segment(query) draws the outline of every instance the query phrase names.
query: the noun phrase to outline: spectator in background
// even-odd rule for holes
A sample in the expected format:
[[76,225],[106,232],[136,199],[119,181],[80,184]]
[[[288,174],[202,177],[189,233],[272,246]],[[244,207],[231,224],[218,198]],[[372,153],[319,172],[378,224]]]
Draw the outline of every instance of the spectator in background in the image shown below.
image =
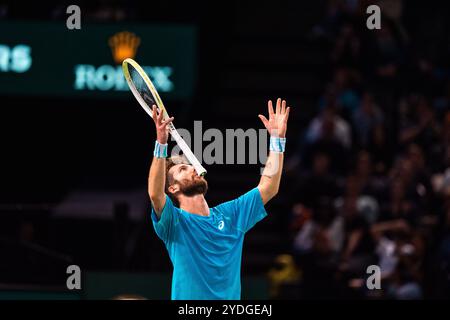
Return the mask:
[[309,125],[306,134],[306,141],[311,144],[321,140],[331,140],[335,141],[345,148],[350,149],[352,143],[349,124],[336,113],[336,109],[332,106],[325,108],[320,114],[320,115],[313,119]]
[[336,229],[340,229],[339,225],[340,221],[335,219],[335,213],[332,205],[330,201],[321,201],[314,210],[311,216],[307,210],[303,210],[303,222],[294,239],[293,247],[297,263],[302,270],[301,297],[310,299],[319,298],[338,298],[338,284],[336,281],[336,274],[339,261],[339,253],[341,249],[343,239],[336,238],[342,233],[336,233]]
[[358,88],[360,83],[360,75],[357,70],[344,67],[339,67],[334,71],[332,83],[327,86],[327,90],[323,98],[320,99],[318,108],[323,109],[328,107],[332,107],[336,108],[336,112],[346,120],[350,120],[352,114],[359,104]]
[[368,151],[371,155],[374,167],[375,173],[379,175],[384,175],[390,167],[392,162],[393,155],[392,146],[392,141],[387,138],[387,127],[383,124],[379,124],[374,126],[371,132],[370,137],[367,148]]
[[396,218],[396,220],[392,220],[385,222],[380,222],[372,226],[371,231],[374,238],[377,243],[377,253],[379,257],[379,264],[382,270],[382,280],[386,293],[385,297],[393,299],[418,299],[423,297],[422,285],[423,277],[423,266],[425,250],[425,244],[424,239],[414,227],[404,218]]
[[387,297],[399,300],[405,300],[422,299],[423,297],[422,283],[423,277],[422,269],[423,261],[423,248],[424,244],[421,236],[414,232],[408,232],[398,237],[396,241],[396,253],[398,260],[395,270],[391,277],[388,279],[387,293]]
[[380,10],[385,18],[392,22],[393,25],[399,32],[401,39],[406,42],[409,37],[407,32],[401,20],[403,13],[403,0],[378,0],[376,4],[380,6]]
[[338,102],[337,94],[338,94],[336,87],[333,83],[329,83],[326,87],[323,95],[320,97],[319,102],[319,110],[322,110],[328,107],[330,108],[339,109]]
[[386,187],[387,182],[385,177],[379,175],[375,175],[374,164],[372,159],[372,155],[366,150],[360,150],[357,154],[355,169],[355,174],[358,178],[361,186],[361,190],[362,194],[371,196],[378,201],[382,198],[383,191]]
[[345,23],[340,29],[340,31],[334,44],[331,54],[331,60],[334,65],[350,67],[358,67],[361,63],[361,43],[359,38],[355,31],[355,29],[351,23]]
[[407,155],[408,159],[410,159],[415,177],[414,178],[417,184],[417,192],[422,196],[420,197],[422,208],[431,208],[431,204],[434,199],[435,195],[431,183],[431,172],[428,168],[426,159],[423,150],[419,145],[415,144],[410,144],[407,149]]
[[[430,58],[430,53],[413,53],[414,57],[411,57],[411,65],[406,72],[408,76],[408,84],[413,91],[420,92],[427,96],[433,96],[439,94],[444,88],[444,71],[435,64],[435,60]],[[442,104],[446,100],[441,100],[439,104],[435,104],[437,110],[441,108]]]
[[393,279],[390,284],[387,290],[387,298],[398,300],[415,300],[423,298],[423,293],[421,287],[419,283],[412,274],[409,266],[408,266],[403,263],[399,263],[397,266],[393,276]]
[[363,213],[363,198],[361,194],[361,185],[358,177],[351,175],[347,179],[346,190],[344,196],[335,200],[335,204],[338,214],[336,218],[342,221],[340,231],[344,240],[342,249],[340,269],[347,276],[360,276],[365,270],[365,266],[372,264],[374,256],[374,243],[371,236],[370,229],[370,216]]
[[405,58],[404,49],[404,45],[392,28],[388,20],[383,20],[383,27],[379,29],[367,31],[364,38],[363,51],[363,55],[366,61],[370,61],[370,63],[365,63],[362,71],[365,77],[365,81],[370,84],[373,92],[378,97],[378,101],[384,109],[382,110],[386,113],[394,113],[392,108],[400,91],[404,88],[406,81],[402,78],[404,70]]
[[447,111],[443,118],[443,122],[442,127],[439,133],[438,139],[434,145],[428,147],[429,151],[427,154],[429,160],[428,164],[432,172],[443,172],[450,167],[450,111]]
[[418,217],[418,209],[415,203],[406,197],[406,189],[404,181],[400,178],[395,178],[391,183],[389,189],[389,195],[387,200],[381,209],[381,221],[396,221],[400,219],[407,223],[410,226],[416,226]]
[[425,180],[429,180],[429,174],[428,170],[426,166],[426,161],[425,156],[422,149],[419,145],[415,144],[410,144],[407,149],[407,156],[411,161],[413,168],[414,171],[419,175],[423,175]]
[[[404,185],[406,194],[405,197],[410,200],[413,201],[417,208],[422,209],[426,208],[433,197],[433,192],[430,180],[431,178],[426,171],[419,169],[415,163],[419,160],[414,160],[407,152],[400,157],[399,157],[396,163],[390,173],[392,179],[400,178]],[[420,150],[417,147],[413,149]]]
[[376,127],[382,125],[384,118],[383,114],[381,110],[375,103],[371,94],[366,91],[362,96],[362,98],[358,108],[353,112],[352,123],[355,129],[355,132],[357,139],[358,144],[362,147],[367,147],[369,144],[371,136],[370,136]]
[[312,31],[312,35],[317,38],[321,38],[323,37],[328,39],[332,39],[335,35],[335,33],[342,20],[343,16],[343,5],[342,0],[328,0],[326,7],[325,15],[322,21],[314,27]]
[[383,81],[389,80],[390,84],[399,74],[400,64],[402,63],[404,54],[403,53],[403,44],[394,34],[393,29],[389,23],[384,23],[382,28],[374,30],[374,40],[371,44],[370,53],[370,60],[373,64],[374,68],[374,73],[378,79],[378,80]]
[[415,98],[413,97],[409,102],[412,106],[410,114],[405,114],[406,110],[401,110],[401,121],[399,130],[399,143],[404,146],[410,143],[415,143],[421,146],[426,152],[437,141],[437,137],[439,132],[439,128],[435,119],[433,110],[426,99],[422,97]]
[[335,176],[330,171],[330,159],[328,155],[321,152],[319,152],[313,155],[312,166],[312,170],[308,170],[305,174],[300,177],[298,186],[296,189],[297,200],[307,207],[312,208],[316,207],[323,198],[331,199],[337,196],[338,192],[338,187]]
[[[358,176],[356,172],[347,176],[344,194],[333,201],[338,211],[343,208],[345,204],[347,199],[355,199],[356,204],[356,208],[359,214],[361,214],[367,222],[371,224],[377,219],[379,212],[379,207],[378,202],[376,198],[370,194],[371,190],[375,190],[371,186],[372,182],[368,183],[369,182],[362,177]],[[365,175],[368,173],[363,173],[360,168],[360,172]],[[371,169],[363,169],[369,171]],[[371,192],[375,193],[374,191]]]
[[320,151],[328,155],[332,164],[332,170],[342,171],[346,165],[345,155],[351,146],[351,136],[349,124],[346,121],[336,114],[335,108],[331,107],[326,107],[317,117],[312,120],[307,129],[305,138],[306,142],[306,147],[305,154],[307,167],[310,167],[312,158],[315,153]]

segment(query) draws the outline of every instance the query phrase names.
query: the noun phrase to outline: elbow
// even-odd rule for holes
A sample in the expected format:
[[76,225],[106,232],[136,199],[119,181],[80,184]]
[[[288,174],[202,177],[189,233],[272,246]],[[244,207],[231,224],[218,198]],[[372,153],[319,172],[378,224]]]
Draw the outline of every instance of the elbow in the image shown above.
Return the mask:
[[272,187],[263,185],[259,185],[259,189],[261,193],[263,200],[264,204],[271,200],[273,198],[278,194],[279,188],[277,187]]
[[272,199],[272,197],[274,197],[278,194],[279,190],[280,183],[269,183],[267,187],[268,192]]
[[153,202],[157,201],[160,197],[160,195],[159,195],[155,192],[153,190],[149,190],[148,193],[150,200]]
[[269,199],[270,199],[274,198],[278,193],[279,189],[278,187],[276,188],[275,188],[269,191]]
[[162,195],[158,194],[149,194],[150,199],[153,207],[157,213],[161,212],[164,206],[165,202],[165,194],[163,193]]
[[268,192],[263,199],[264,204],[265,204],[273,199],[277,194],[277,192]]

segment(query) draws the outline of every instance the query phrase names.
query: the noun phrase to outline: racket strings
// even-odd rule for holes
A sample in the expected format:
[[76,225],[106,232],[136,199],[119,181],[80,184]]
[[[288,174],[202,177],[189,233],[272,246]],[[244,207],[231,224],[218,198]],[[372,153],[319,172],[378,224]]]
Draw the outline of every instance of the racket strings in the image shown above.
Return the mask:
[[[129,72],[131,81],[137,91],[148,107],[150,109],[153,105],[157,105],[156,100],[153,96],[150,90],[144,80],[140,74],[133,66],[129,65]],[[158,110],[160,112],[159,107]]]

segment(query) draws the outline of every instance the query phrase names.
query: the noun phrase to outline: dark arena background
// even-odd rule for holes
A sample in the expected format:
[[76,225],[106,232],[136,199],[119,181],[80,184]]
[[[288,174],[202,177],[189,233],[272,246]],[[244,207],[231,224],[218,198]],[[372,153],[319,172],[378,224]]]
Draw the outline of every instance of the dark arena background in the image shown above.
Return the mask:
[[[125,54],[133,57],[150,72],[177,127],[193,131],[195,121],[202,121],[203,130],[264,128],[257,115],[266,113],[268,99],[284,98],[292,108],[288,127],[284,169],[279,194],[267,205],[268,216],[245,236],[242,261],[242,299],[433,299],[450,297],[450,53],[450,13],[446,6],[430,2],[398,0],[370,1],[345,0],[232,2],[216,3],[153,1],[89,1],[48,3],[11,1],[0,2],[0,299],[117,299],[124,297],[170,300],[172,264],[162,241],[154,234],[146,185],[155,139],[154,125],[125,86],[120,65]],[[258,184],[261,164],[206,164],[209,188],[206,198],[211,206],[236,197]],[[66,8],[75,3],[81,10],[81,29],[68,30]],[[79,266],[82,277],[82,290],[67,289],[68,266]],[[377,5],[382,15],[380,29],[369,29],[367,6]],[[367,286],[373,273],[368,266],[381,269],[379,288]]]

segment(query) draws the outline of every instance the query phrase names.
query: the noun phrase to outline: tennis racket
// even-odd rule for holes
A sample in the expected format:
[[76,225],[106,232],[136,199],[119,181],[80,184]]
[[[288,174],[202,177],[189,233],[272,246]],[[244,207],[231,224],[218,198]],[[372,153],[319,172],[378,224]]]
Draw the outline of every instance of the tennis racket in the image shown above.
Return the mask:
[[[122,62],[123,73],[134,96],[145,111],[152,117],[152,106],[156,105],[159,112],[163,114],[163,119],[165,120],[169,118],[169,116],[158,93],[153,84],[145,72],[135,60],[128,58]],[[180,135],[173,124],[173,123],[168,124],[169,132],[185,155],[188,160],[194,167],[198,175],[202,176],[206,174],[206,170],[200,163],[184,140]]]

